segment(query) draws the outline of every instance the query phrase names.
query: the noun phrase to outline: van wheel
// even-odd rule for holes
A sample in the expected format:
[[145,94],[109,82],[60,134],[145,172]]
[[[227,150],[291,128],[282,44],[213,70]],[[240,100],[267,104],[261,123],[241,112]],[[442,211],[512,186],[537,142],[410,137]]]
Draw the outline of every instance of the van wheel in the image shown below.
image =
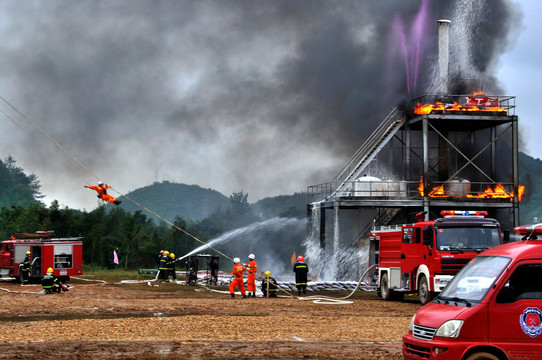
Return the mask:
[[381,279],[380,284],[380,288],[381,298],[385,300],[391,300],[392,298],[392,291],[389,286],[389,282],[387,273],[383,273]]
[[499,357],[487,352],[478,352],[468,356],[465,360],[499,360]]
[[418,283],[418,293],[420,302],[424,305],[431,301],[432,297],[428,281],[425,275],[421,275],[419,280]]

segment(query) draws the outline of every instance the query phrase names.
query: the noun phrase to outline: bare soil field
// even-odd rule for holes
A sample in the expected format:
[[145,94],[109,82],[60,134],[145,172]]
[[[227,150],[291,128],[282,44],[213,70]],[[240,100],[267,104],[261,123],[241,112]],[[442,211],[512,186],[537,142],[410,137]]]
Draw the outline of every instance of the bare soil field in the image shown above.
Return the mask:
[[[241,298],[238,294],[234,300],[222,292],[209,291],[205,288],[168,283],[160,284],[152,282],[129,284],[88,282],[72,278],[70,292],[42,295],[40,285],[23,286],[14,282],[0,281],[0,347],[0,359],[22,359],[31,358],[54,359],[222,359],[258,358],[309,359],[401,359],[401,336],[407,332],[410,318],[421,305],[416,301],[389,302],[380,300],[374,292],[356,292],[350,299],[352,304],[329,305],[300,300],[283,292],[284,298]],[[308,295],[322,295],[339,298],[350,292],[309,293]],[[214,290],[227,291],[224,286]]]

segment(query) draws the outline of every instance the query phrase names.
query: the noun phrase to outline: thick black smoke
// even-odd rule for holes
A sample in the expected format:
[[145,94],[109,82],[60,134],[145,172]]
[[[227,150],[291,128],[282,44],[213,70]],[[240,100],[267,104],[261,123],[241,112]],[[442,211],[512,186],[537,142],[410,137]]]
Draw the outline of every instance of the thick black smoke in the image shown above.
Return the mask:
[[[240,190],[248,191],[251,201],[266,196],[303,191],[307,186],[330,180],[387,114],[390,107],[429,88],[431,83],[430,71],[436,55],[436,20],[456,14],[466,1],[269,1],[265,0],[195,1],[35,1],[1,3],[4,41],[0,51],[2,94],[87,166],[92,173],[78,167],[69,157],[65,161],[91,183],[96,175],[126,193],[153,180],[167,179],[214,188],[227,195]],[[82,191],[82,181],[27,139],[7,120],[0,125],[7,137],[2,148],[4,156],[11,154],[27,171],[36,173],[44,185],[43,193],[74,207],[96,205],[81,200],[94,197]],[[508,1],[479,2],[484,18],[470,19],[474,41],[470,72],[483,75],[488,87],[499,89],[490,72],[507,40],[511,13]],[[428,8],[416,93],[408,94],[405,65],[392,30],[393,19],[399,17],[408,29],[423,6]]]

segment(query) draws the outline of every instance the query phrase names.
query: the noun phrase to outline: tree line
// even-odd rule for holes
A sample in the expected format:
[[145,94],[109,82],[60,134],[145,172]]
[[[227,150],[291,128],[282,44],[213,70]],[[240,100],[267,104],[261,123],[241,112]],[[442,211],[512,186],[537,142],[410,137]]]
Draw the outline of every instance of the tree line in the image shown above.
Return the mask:
[[[253,216],[246,212],[249,208],[238,202],[246,200],[246,195],[241,192],[231,196],[232,205],[230,209],[222,210],[199,222],[188,221],[176,216],[174,223],[175,228],[164,222],[157,223],[151,218],[139,210],[132,214],[120,208],[102,205],[89,212],[59,207],[58,201],[54,200],[48,208],[40,202],[24,205],[3,206],[0,212],[0,235],[3,240],[9,239],[12,234],[20,232],[52,231],[55,238],[72,237],[83,237],[83,260],[85,264],[107,268],[118,266],[113,263],[113,249],[118,253],[120,266],[128,269],[146,267],[156,267],[158,252],[164,248],[180,257],[202,244],[193,237],[205,242],[228,230],[254,220]],[[180,231],[176,227],[184,230],[192,236]]]
[[[212,214],[201,220],[186,220],[179,216],[175,217],[172,226],[164,221],[159,221],[152,215],[141,210],[127,211],[119,207],[108,204],[101,205],[91,211],[82,211],[66,207],[61,208],[56,200],[47,206],[39,200],[44,196],[39,192],[40,186],[37,176],[25,174],[22,168],[18,167],[11,156],[0,162],[0,223],[0,240],[8,240],[12,234],[19,232],[33,233],[39,231],[52,231],[55,238],[83,237],[83,264],[104,268],[123,267],[127,269],[146,268],[155,268],[157,264],[157,257],[160,250],[167,250],[181,257],[201,245],[231,230],[242,228],[247,225],[273,217],[291,218],[295,217],[304,218],[305,212],[303,201],[305,197],[300,194],[292,195],[293,200],[287,201],[283,197],[269,198],[251,206],[248,201],[248,194],[242,191],[236,192],[229,196],[229,206],[217,208]],[[297,223],[293,225],[289,222],[283,226],[263,227],[258,234],[249,232],[236,236],[235,241],[215,247],[220,251],[241,257],[247,256],[250,251],[274,258],[289,259],[293,251],[299,251],[303,239],[304,227]],[[113,250],[118,254],[119,265],[113,263]],[[285,207],[281,212],[280,203]],[[223,267],[229,268],[229,263]]]

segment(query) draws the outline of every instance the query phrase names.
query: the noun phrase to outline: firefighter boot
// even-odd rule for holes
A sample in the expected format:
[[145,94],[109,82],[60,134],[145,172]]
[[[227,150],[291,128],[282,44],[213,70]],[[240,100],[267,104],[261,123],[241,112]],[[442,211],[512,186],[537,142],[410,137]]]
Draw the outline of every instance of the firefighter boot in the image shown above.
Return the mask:
[[231,299],[234,299],[235,297],[235,295],[233,294],[229,294],[231,295]]
[[247,296],[245,295],[243,295],[242,298],[247,298]]

